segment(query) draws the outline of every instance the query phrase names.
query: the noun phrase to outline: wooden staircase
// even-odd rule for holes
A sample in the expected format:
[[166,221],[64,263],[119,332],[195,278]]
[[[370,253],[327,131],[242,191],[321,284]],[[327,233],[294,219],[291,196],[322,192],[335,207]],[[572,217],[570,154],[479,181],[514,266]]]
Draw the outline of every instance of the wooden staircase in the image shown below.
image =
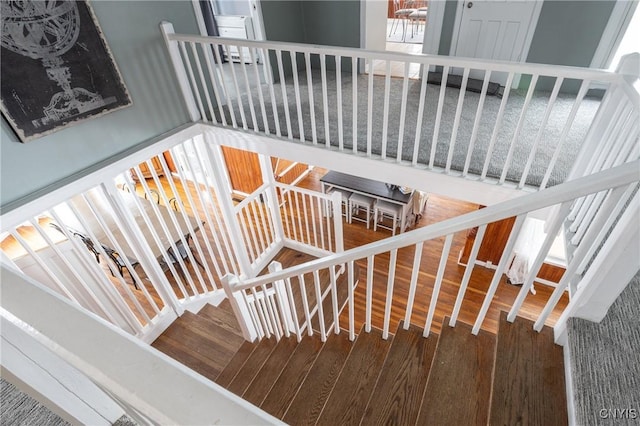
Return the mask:
[[226,300],[219,308],[208,306],[197,315],[185,314],[152,345],[288,424],[297,425],[391,424],[406,425],[509,425],[520,424],[543,425],[566,425],[567,416],[562,348],[554,344],[552,329],[546,328],[540,333],[535,332],[530,321],[520,318],[509,324],[503,312],[497,336],[483,331],[474,337],[469,326],[460,322],[453,328],[444,324],[440,335],[432,333],[425,339],[421,327],[410,325],[405,331],[402,322],[395,334],[384,340],[380,330],[361,331],[354,342],[348,341],[348,333],[331,334],[325,343],[316,336],[305,336],[299,344],[295,338],[265,339],[256,343],[242,342],[237,324],[232,324],[230,306]]

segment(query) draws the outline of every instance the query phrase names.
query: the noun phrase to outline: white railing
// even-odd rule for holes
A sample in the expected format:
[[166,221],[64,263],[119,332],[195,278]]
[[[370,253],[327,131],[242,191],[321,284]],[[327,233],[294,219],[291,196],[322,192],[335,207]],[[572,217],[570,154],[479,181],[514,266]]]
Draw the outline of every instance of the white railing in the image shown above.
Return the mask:
[[342,200],[338,197],[279,183],[276,183],[278,198],[278,204],[281,209],[285,243],[290,247],[305,251],[313,250],[313,254],[320,256],[344,251],[342,230],[341,207]]
[[271,210],[266,205],[266,192],[270,188],[270,183],[265,183],[253,193],[248,196],[234,207],[236,218],[241,227],[243,242],[247,249],[253,275],[259,273],[273,256],[278,252],[281,247],[281,239],[278,235]]
[[232,202],[218,147],[206,143],[203,135],[189,130],[187,135],[176,137],[140,155],[136,154],[63,188],[48,200],[39,200],[23,214],[14,211],[3,217],[3,244],[0,251],[4,263],[22,272],[122,329],[150,342],[186,308],[196,310],[205,303],[223,298],[222,279],[227,273],[252,278],[267,267],[281,248],[286,246],[320,256],[342,250],[342,224],[339,212],[340,202],[328,195],[277,183],[271,170],[264,171],[268,181],[234,207]]
[[[603,137],[615,145],[623,143],[640,114],[638,95],[626,77],[624,65],[616,73],[600,70],[546,65],[480,60],[275,42],[265,42],[174,34],[171,24],[161,25],[192,118],[217,125],[252,131],[352,154],[391,161],[461,177],[520,188],[531,186],[542,189],[565,181],[572,168],[582,172]],[[249,53],[238,62],[222,63],[222,54],[231,49]],[[391,78],[392,64],[402,66],[402,78]],[[409,79],[410,71],[416,70],[421,80]],[[258,63],[258,58],[265,58],[265,63]]]
[[[245,300],[250,296],[257,297],[257,292],[274,296],[269,303],[255,304],[251,315],[245,316],[245,321],[266,335],[275,334],[277,338],[292,333],[300,340],[304,331],[310,335],[318,332],[324,341],[331,328],[326,326],[325,318],[334,319],[330,325],[338,332],[341,327],[348,330],[351,340],[356,336],[355,321],[354,288],[360,278],[355,274],[356,262],[366,265],[365,294],[365,330],[369,331],[372,325],[372,302],[374,263],[383,261],[388,262],[388,275],[385,299],[377,302],[384,304],[384,318],[381,327],[385,338],[389,335],[392,306],[406,303],[394,297],[396,262],[398,250],[413,248],[415,253],[404,317],[404,327],[416,320],[412,312],[418,284],[424,245],[443,238],[440,260],[426,316],[422,317],[425,337],[430,332],[454,234],[478,227],[476,238],[459,289],[454,307],[450,313],[450,326],[456,324],[487,224],[511,217],[517,217],[510,236],[482,303],[478,308],[472,332],[478,333],[485,319],[499,284],[511,258],[515,243],[523,223],[529,212],[556,205],[558,210],[547,224],[548,230],[545,240],[509,313],[509,320],[513,321],[532,285],[554,240],[564,225],[572,225],[568,218],[573,207],[594,195],[603,199],[568,262],[565,274],[544,308],[537,316],[534,329],[540,330],[565,289],[584,265],[593,259],[594,249],[602,245],[627,203],[640,203],[637,189],[640,178],[640,160],[632,162],[535,193],[380,241],[352,249],[280,271],[276,268],[268,275],[246,280],[230,276],[226,280],[230,290]],[[331,305],[323,304],[320,274],[329,276],[328,287],[332,301]],[[342,301],[338,295],[340,286],[346,287],[346,324],[338,322]],[[317,330],[312,324],[312,314],[307,294],[315,291],[314,306],[319,320]],[[298,281],[300,297],[295,301],[293,280]],[[338,276],[343,270],[347,277],[339,285]],[[322,312],[329,305],[330,313]],[[601,252],[595,256],[607,256]]]
[[[1,271],[0,288],[2,293],[1,320],[3,324],[7,322],[43,346],[56,356],[76,369],[95,384],[128,414],[139,425],[176,424],[184,425],[225,424],[247,425],[283,423],[197,373],[96,316],[87,313],[66,299],[45,288],[29,278],[8,269],[3,264]],[[78,394],[84,403],[91,404],[91,399],[86,395]],[[187,398],[176,397],[176,392],[191,396]],[[44,361],[41,357],[31,361],[37,363]],[[75,386],[74,393],[82,389]],[[104,409],[103,405],[96,410]]]

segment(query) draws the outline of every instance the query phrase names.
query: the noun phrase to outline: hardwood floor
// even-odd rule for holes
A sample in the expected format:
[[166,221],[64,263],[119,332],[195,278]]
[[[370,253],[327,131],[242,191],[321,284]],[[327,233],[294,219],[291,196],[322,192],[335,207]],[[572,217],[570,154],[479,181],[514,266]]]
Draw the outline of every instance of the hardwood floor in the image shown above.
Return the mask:
[[[438,333],[445,316],[451,316],[461,281],[466,267],[458,264],[458,256],[465,244],[466,231],[454,235],[437,304],[431,331]],[[444,238],[425,242],[423,247],[416,295],[410,323],[424,327],[428,308],[437,271]],[[390,330],[395,330],[399,321],[404,318],[415,251],[413,247],[398,250],[391,316]],[[495,271],[481,266],[475,266],[457,320],[473,326]],[[426,208],[416,227],[422,227],[477,210],[478,205],[446,197],[430,194]],[[389,267],[389,253],[376,257],[373,269],[372,325],[381,329],[383,324]],[[520,290],[519,286],[509,285],[503,275],[482,327],[483,330],[496,334],[500,311],[510,309]],[[366,229],[365,224],[355,221],[351,224],[344,223],[344,249],[353,248],[389,237],[391,231]],[[555,288],[536,283],[536,294],[528,294],[519,313],[522,317],[535,320]],[[360,268],[360,283],[355,294],[355,329],[359,329],[364,322],[366,289],[367,263],[365,259],[357,262]],[[321,185],[319,180],[328,170],[315,167],[299,185],[304,188],[320,191]],[[568,294],[565,293],[545,324],[552,327],[568,303]],[[343,328],[348,321],[347,314],[344,310],[339,321]]]
[[[424,327],[428,307],[437,272],[444,237],[425,242],[422,252],[416,296],[411,320],[412,324]],[[439,332],[444,317],[451,315],[465,267],[457,263],[458,255],[464,246],[467,233],[461,232],[454,236],[433,320],[432,331]],[[221,217],[216,201],[207,203],[210,220],[206,220],[196,234],[195,244],[201,246],[205,255],[199,260],[208,266],[212,272],[217,268],[233,272],[237,267],[234,260],[228,257],[211,242],[213,233],[217,233],[220,240],[224,241],[221,228],[214,216]],[[414,246],[398,250],[393,295],[390,330],[395,330],[399,321],[404,318],[414,256]],[[469,324],[474,324],[494,271],[477,265],[473,272],[460,312],[459,321]],[[423,215],[415,226],[422,227],[474,211],[478,205],[431,194]],[[382,329],[387,287],[389,253],[376,257],[373,269],[372,325]],[[500,311],[510,309],[521,287],[507,284],[503,276],[482,327],[495,335]],[[388,237],[391,232],[384,230],[367,230],[364,224],[356,221],[352,224],[344,224],[344,249],[353,248]],[[189,276],[193,277],[196,285],[204,284],[210,289],[219,284],[215,275],[213,285],[203,271],[199,271],[204,280],[195,279],[197,274],[193,265],[186,263],[186,276],[177,278],[167,270],[167,277],[179,298],[193,294],[193,288],[188,284]],[[161,177],[160,181],[168,199],[174,197],[187,200],[187,192],[195,201],[195,208],[200,218],[207,218],[202,204],[198,202],[198,191],[205,189],[190,182],[183,184],[176,180],[174,192],[166,177]],[[541,311],[553,291],[552,287],[536,284],[537,294],[528,294],[519,315],[534,320]],[[355,329],[359,330],[364,322],[365,293],[367,272],[367,261],[358,260],[360,284],[355,292]],[[315,167],[298,186],[320,192],[321,188],[319,180],[326,170]],[[24,250],[10,235],[2,241],[2,249],[11,259],[26,254]],[[165,305],[140,266],[137,270],[152,300],[161,308]],[[109,274],[107,264],[102,260],[101,266],[125,301],[131,307],[134,303],[120,281]],[[552,326],[568,302],[568,297],[565,293],[545,324]],[[43,240],[32,227],[24,226],[17,230],[24,238],[42,244]],[[152,316],[153,310],[141,290],[135,290],[131,284],[130,289],[147,314]],[[308,256],[297,255],[283,261],[283,267],[310,260]],[[340,317],[341,326],[346,327],[348,314],[345,310]],[[185,200],[185,208],[188,214],[194,214],[194,210]],[[207,241],[213,249],[214,256],[208,256]],[[123,277],[126,283],[133,284],[127,272]],[[138,194],[143,196],[142,185],[137,185]],[[41,219],[42,227],[49,228],[45,219]],[[176,283],[182,279],[184,291]],[[54,231],[52,237],[60,238],[60,234]],[[150,187],[155,188],[152,180],[147,180]],[[161,197],[160,204],[167,204],[165,199]]]

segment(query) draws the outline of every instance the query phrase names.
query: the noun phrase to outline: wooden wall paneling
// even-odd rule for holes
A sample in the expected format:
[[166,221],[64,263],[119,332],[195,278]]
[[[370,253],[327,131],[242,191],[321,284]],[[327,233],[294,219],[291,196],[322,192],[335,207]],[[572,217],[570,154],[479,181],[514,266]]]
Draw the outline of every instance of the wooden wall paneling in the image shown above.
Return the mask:
[[239,192],[246,194],[250,194],[263,184],[262,176],[259,163],[258,154],[230,147],[222,146],[222,150],[227,168],[231,184],[233,190]]
[[543,264],[538,273],[537,278],[557,283],[559,282],[566,270],[564,267],[554,265],[547,263],[543,263]]
[[[515,221],[515,217],[488,224],[483,241],[478,252],[477,261],[484,262],[489,262],[494,265],[498,264],[502,255]],[[477,231],[477,227],[468,232],[466,242],[459,259],[459,263],[466,264],[472,248]],[[479,208],[484,208],[484,206],[479,206]]]

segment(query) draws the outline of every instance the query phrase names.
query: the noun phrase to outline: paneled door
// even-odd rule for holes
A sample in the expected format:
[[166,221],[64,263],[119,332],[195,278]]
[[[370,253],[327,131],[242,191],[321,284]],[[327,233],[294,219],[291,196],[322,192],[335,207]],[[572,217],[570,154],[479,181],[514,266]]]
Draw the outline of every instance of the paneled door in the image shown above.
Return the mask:
[[[508,0],[465,0],[458,3],[458,15],[457,35],[452,42],[452,52],[454,56],[476,58],[522,62],[526,61],[526,56],[536,24],[542,2],[527,0],[512,1]],[[491,80],[504,86],[507,78],[506,73],[492,75]],[[475,76],[472,71],[471,78],[483,78],[483,72]]]

